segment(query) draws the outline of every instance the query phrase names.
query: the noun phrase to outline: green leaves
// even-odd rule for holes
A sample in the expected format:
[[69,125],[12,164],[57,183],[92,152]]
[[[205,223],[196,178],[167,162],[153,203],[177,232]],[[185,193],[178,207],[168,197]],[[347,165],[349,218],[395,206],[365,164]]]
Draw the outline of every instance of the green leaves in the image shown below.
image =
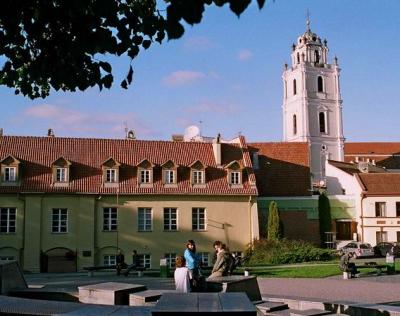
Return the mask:
[[[250,4],[251,0],[164,0],[164,2],[152,0],[84,0],[76,1],[54,0],[35,0],[35,5],[30,1],[3,0],[0,12],[0,58],[5,61],[0,67],[0,84],[15,89],[16,94],[20,93],[33,99],[48,96],[51,89],[67,91],[85,90],[96,85],[100,88],[110,88],[114,81],[111,63],[102,60],[102,56],[109,54],[118,56],[127,54],[133,61],[141,51],[148,50],[153,42],[163,43],[167,34],[168,40],[181,38],[185,31],[183,23],[193,25],[201,22],[206,6],[212,5],[221,6],[228,4],[232,12],[239,16]],[[121,87],[125,89],[133,82],[133,69],[130,65],[128,73],[121,83]],[[258,6],[262,8],[266,0],[257,0]],[[159,10],[158,5],[166,7],[166,12]]]

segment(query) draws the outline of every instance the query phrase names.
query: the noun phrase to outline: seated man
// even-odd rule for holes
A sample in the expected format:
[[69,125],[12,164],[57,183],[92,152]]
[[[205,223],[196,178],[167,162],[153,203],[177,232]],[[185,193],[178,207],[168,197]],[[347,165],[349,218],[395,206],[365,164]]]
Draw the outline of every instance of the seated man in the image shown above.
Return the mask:
[[230,258],[229,253],[226,249],[226,245],[219,241],[215,241],[217,242],[214,242],[214,248],[216,249],[217,255],[216,261],[213,267],[212,273],[209,277],[209,279],[217,277],[220,277],[228,275],[230,264]]
[[133,250],[132,253],[132,264],[128,266],[124,274],[125,276],[129,276],[128,275],[131,270],[135,270],[140,267],[140,260],[136,250]]
[[351,277],[355,277],[355,276],[358,272],[356,268],[356,267],[355,263],[351,262],[350,261],[353,256],[353,253],[343,253],[341,256],[340,260],[339,267],[342,272],[349,272],[351,273]]

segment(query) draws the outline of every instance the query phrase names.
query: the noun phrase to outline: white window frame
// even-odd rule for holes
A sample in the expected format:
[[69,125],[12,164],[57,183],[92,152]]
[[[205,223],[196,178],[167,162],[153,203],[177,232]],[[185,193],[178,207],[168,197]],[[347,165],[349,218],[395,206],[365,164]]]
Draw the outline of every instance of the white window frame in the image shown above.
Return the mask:
[[[207,227],[207,213],[205,208],[201,207],[196,207],[192,208],[192,231],[206,231]],[[203,214],[203,217],[201,217],[201,214]],[[203,223],[200,222],[204,221],[203,222]],[[203,225],[203,229],[202,227]]]
[[165,184],[174,184],[175,182],[175,171],[170,169],[166,169],[168,170],[164,170],[164,178]]
[[[175,207],[167,207],[163,209],[164,221],[164,231],[178,231],[178,209]],[[173,218],[173,215],[175,215],[175,218]],[[176,221],[175,222],[175,223],[172,222]]]
[[198,252],[197,254],[199,258],[202,263],[203,266],[206,267],[210,266],[210,257],[208,252]]
[[116,264],[116,255],[114,254],[107,254],[103,255],[103,265],[106,266],[115,266]]
[[118,208],[114,207],[104,207],[103,210],[103,231],[117,231],[118,227]]
[[[54,233],[68,233],[68,209],[64,208],[53,208],[52,211],[52,219],[51,232]],[[66,216],[65,217],[65,218],[62,217]]]
[[55,178],[56,182],[67,182],[67,172],[68,172],[67,168],[63,167],[56,167],[55,173]]
[[192,172],[193,180],[193,184],[195,185],[200,184],[204,184],[205,182],[205,174],[204,170],[193,170]]
[[139,262],[140,262],[140,266],[145,268],[147,269],[151,269],[151,254],[138,254]]
[[167,253],[165,254],[165,258],[167,261],[167,266],[172,269],[173,268],[175,268],[176,264],[176,258],[177,254],[175,253]]
[[106,177],[105,182],[110,183],[114,183],[118,182],[118,170],[114,168],[109,168],[111,169],[106,169]]
[[151,170],[147,169],[140,169],[140,183],[143,184],[150,184],[151,182]]
[[[382,201],[376,201],[375,204],[375,217],[379,218],[386,217],[387,215],[387,207],[386,202]],[[379,211],[379,215],[378,216],[377,211]],[[377,208],[378,206],[379,210]]]
[[388,240],[388,232],[386,231],[376,231],[376,243],[383,242],[387,242]]
[[147,232],[152,231],[153,227],[153,213],[152,208],[145,207],[142,207],[138,208],[138,231],[141,232]]
[[10,234],[16,233],[17,229],[17,210],[16,208],[8,207],[4,207],[0,208],[0,233],[5,234]]
[[4,166],[4,173],[3,178],[4,182],[15,182],[17,179],[17,168],[15,167],[6,166],[5,168]]
[[240,185],[241,183],[241,172],[239,171],[231,171],[230,174],[230,184],[235,185]]

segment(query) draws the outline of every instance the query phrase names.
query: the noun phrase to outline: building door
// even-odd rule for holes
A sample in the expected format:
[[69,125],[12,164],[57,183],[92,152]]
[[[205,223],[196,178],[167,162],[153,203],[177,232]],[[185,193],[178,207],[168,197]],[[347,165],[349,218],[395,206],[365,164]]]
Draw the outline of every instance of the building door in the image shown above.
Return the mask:
[[352,240],[352,222],[350,221],[337,221],[336,224],[336,228],[337,232],[336,239],[339,240]]
[[77,270],[77,262],[76,253],[70,249],[64,248],[53,248],[55,249],[48,250],[45,254],[46,259],[44,263],[47,264],[47,270],[45,266],[45,270],[50,273],[74,272],[78,271]]

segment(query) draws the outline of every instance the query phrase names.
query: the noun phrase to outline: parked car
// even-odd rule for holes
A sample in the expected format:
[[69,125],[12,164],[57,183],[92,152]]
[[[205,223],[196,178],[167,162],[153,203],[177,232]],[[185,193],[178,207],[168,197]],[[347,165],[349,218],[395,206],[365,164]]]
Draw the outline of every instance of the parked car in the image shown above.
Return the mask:
[[344,246],[340,249],[339,250],[345,253],[353,253],[355,258],[366,257],[370,257],[374,256],[374,251],[371,245],[367,243],[357,242],[350,242]]
[[373,247],[375,256],[384,257],[385,257],[387,253],[395,255],[397,257],[399,256],[400,252],[400,248],[397,242],[380,242],[375,246]]

